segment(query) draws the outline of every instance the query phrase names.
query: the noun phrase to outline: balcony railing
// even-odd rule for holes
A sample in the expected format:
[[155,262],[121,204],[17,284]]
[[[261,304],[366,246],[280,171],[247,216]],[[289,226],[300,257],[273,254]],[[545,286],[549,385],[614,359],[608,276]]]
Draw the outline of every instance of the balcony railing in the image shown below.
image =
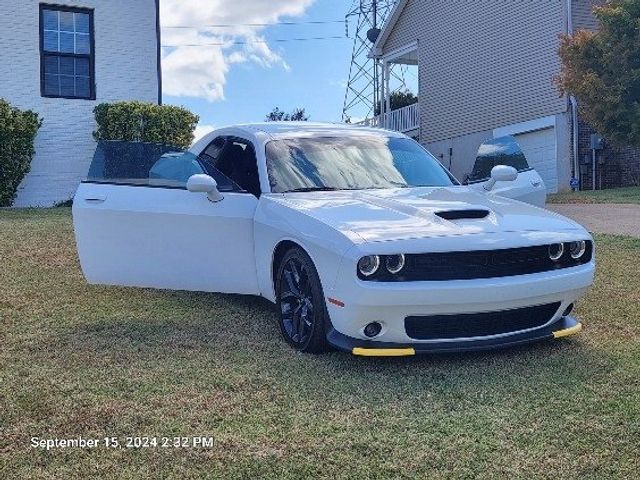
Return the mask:
[[419,128],[420,121],[419,108],[419,104],[416,103],[411,105],[385,113],[357,123],[357,125],[371,127],[388,129],[405,133]]

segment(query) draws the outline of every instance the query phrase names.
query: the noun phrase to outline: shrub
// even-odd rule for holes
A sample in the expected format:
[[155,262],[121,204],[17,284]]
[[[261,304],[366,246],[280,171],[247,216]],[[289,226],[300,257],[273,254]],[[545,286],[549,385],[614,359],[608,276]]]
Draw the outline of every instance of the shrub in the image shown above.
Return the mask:
[[35,138],[42,122],[34,111],[23,111],[13,107],[5,100],[0,98],[0,207],[11,206],[15,198],[18,187],[25,176],[29,172],[33,156],[35,152],[34,145]]
[[161,106],[149,103],[132,101],[131,102],[104,103],[95,107],[94,111],[98,129],[94,133],[94,137],[97,141],[106,140],[138,141],[169,145],[183,149],[189,148],[194,138],[194,131],[200,118],[184,108],[173,106]]

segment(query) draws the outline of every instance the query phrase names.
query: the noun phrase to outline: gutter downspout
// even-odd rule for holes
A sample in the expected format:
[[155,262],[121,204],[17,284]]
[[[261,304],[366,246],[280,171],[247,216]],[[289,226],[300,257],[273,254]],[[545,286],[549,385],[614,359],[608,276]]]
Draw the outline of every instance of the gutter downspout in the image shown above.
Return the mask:
[[[578,179],[579,171],[579,165],[578,160],[579,150],[578,146],[579,146],[578,108],[577,102],[574,96],[570,96],[569,100],[571,104],[572,116],[572,137],[573,159],[573,178]],[[582,190],[580,183],[578,183],[578,190]]]
[[156,26],[157,48],[157,72],[158,94],[158,105],[163,105],[162,78],[162,57],[161,34],[160,5],[160,0],[155,0],[156,14]]
[[[571,105],[572,127],[572,133],[573,171],[572,177],[578,180],[579,170],[579,162],[578,158],[579,152],[579,137],[578,114],[578,106],[576,98],[572,95],[569,96],[569,101]],[[573,35],[573,17],[572,0],[567,0],[567,35]],[[581,190],[582,186],[579,181],[578,185],[578,189]]]

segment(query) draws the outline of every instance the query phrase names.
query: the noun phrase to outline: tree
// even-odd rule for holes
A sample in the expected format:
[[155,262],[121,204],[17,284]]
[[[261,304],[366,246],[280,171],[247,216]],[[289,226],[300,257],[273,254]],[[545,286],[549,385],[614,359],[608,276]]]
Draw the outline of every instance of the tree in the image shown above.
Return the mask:
[[[390,103],[391,111],[395,110],[418,103],[418,96],[417,96],[407,89],[400,91],[395,91],[390,94]],[[380,106],[376,104],[375,111],[375,115],[379,115],[380,110]]]
[[310,117],[306,113],[305,108],[298,108],[294,109],[291,113],[286,113],[277,107],[275,107],[266,117],[266,121],[270,122],[273,121],[308,121]]
[[640,147],[640,0],[615,0],[593,10],[602,27],[596,32],[581,30],[570,36],[562,36],[560,54],[562,62],[561,74],[555,79],[562,94],[570,93],[577,98],[581,114],[588,123],[613,144]]

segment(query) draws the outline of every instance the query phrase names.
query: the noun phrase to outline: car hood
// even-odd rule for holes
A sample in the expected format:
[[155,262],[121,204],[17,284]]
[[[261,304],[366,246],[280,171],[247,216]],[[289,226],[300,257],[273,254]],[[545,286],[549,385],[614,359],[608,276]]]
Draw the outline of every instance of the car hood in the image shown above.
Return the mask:
[[558,214],[520,202],[501,197],[479,193],[466,186],[449,187],[353,191],[294,193],[284,194],[283,199],[285,203],[353,238],[353,234],[367,242],[372,242],[438,236],[446,236],[506,232],[575,230],[583,227]]

